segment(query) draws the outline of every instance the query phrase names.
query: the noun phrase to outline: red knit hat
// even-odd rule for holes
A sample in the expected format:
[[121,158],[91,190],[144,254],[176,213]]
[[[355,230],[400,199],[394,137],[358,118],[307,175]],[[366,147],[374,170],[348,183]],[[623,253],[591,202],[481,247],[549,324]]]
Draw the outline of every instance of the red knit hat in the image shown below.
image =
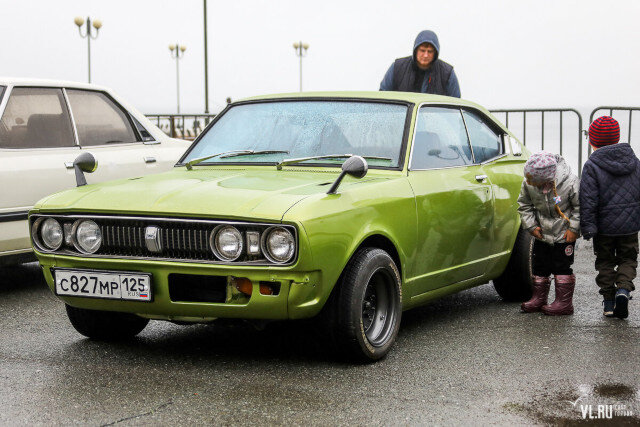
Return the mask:
[[619,141],[620,135],[620,130],[618,122],[610,116],[602,116],[597,119],[590,125],[588,135],[590,144],[594,147],[599,148],[608,145],[615,144]]

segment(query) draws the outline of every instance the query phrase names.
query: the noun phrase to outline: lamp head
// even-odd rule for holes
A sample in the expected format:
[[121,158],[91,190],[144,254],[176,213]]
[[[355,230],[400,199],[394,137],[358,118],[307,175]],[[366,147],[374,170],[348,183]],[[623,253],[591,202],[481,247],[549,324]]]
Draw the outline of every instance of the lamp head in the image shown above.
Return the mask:
[[176,49],[176,45],[175,44],[171,44],[168,46],[171,51],[175,50]]
[[306,51],[309,47],[309,44],[308,43],[304,43],[302,46]]
[[297,42],[293,43],[293,45],[294,49],[298,49],[300,46],[301,45]]
[[81,17],[75,17],[74,22],[78,27],[81,27],[84,23],[84,19]]
[[98,30],[102,27],[102,23],[101,20],[95,19],[92,24],[95,29]]
[[183,45],[180,45],[180,51],[183,52],[187,49],[187,47]]

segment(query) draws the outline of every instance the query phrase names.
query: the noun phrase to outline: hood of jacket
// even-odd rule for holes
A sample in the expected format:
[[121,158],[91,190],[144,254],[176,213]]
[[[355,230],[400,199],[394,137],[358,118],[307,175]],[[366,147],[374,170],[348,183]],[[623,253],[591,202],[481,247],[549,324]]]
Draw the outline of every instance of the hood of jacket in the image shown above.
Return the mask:
[[592,153],[589,159],[599,167],[614,175],[627,175],[633,172],[637,167],[639,161],[630,145],[625,143],[619,143],[602,147]]
[[413,52],[413,59],[415,64],[415,54],[416,50],[421,44],[425,43],[429,43],[433,45],[436,51],[434,59],[434,63],[438,59],[439,55],[440,49],[439,41],[437,36],[434,31],[429,30],[425,30],[420,32],[416,38],[414,43]]
[[555,155],[557,163],[555,178],[557,185],[560,185],[560,183],[564,182],[571,173],[571,169],[563,157],[557,154]]

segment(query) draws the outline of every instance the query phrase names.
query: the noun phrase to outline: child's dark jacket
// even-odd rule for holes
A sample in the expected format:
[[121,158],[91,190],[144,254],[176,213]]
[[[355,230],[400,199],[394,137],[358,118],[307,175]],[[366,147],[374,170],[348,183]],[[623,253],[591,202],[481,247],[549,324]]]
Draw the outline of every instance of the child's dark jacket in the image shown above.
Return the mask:
[[581,230],[584,237],[588,239],[596,234],[611,235],[627,235],[640,231],[640,162],[629,144],[620,143],[600,148],[593,153],[584,165],[580,184]]

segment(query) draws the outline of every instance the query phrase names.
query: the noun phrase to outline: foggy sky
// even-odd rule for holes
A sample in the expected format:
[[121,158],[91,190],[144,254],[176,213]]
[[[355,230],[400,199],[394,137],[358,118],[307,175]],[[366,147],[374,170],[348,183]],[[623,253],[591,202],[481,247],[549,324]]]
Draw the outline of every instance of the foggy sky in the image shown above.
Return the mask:
[[[537,107],[594,107],[605,104],[636,106],[640,104],[639,1],[548,0],[528,1],[487,0],[411,1],[287,1],[247,0],[229,1],[208,0],[210,110],[219,111],[228,96],[234,99],[261,94],[298,91],[299,63],[291,43],[300,39],[311,46],[303,62],[303,90],[377,90],[382,77],[394,58],[409,55],[416,34],[423,29],[433,29],[441,42],[441,58],[455,66],[463,97],[492,108]],[[49,78],[87,82],[87,41],[79,36],[73,21],[75,16],[98,18],[104,23],[97,40],[92,41],[92,82],[110,87],[144,113],[170,113],[176,110],[176,70],[167,45],[178,42],[187,46],[185,57],[180,61],[181,112],[204,112],[203,0],[180,1],[122,0],[15,1],[0,0],[2,13],[0,61],[0,76]]]

